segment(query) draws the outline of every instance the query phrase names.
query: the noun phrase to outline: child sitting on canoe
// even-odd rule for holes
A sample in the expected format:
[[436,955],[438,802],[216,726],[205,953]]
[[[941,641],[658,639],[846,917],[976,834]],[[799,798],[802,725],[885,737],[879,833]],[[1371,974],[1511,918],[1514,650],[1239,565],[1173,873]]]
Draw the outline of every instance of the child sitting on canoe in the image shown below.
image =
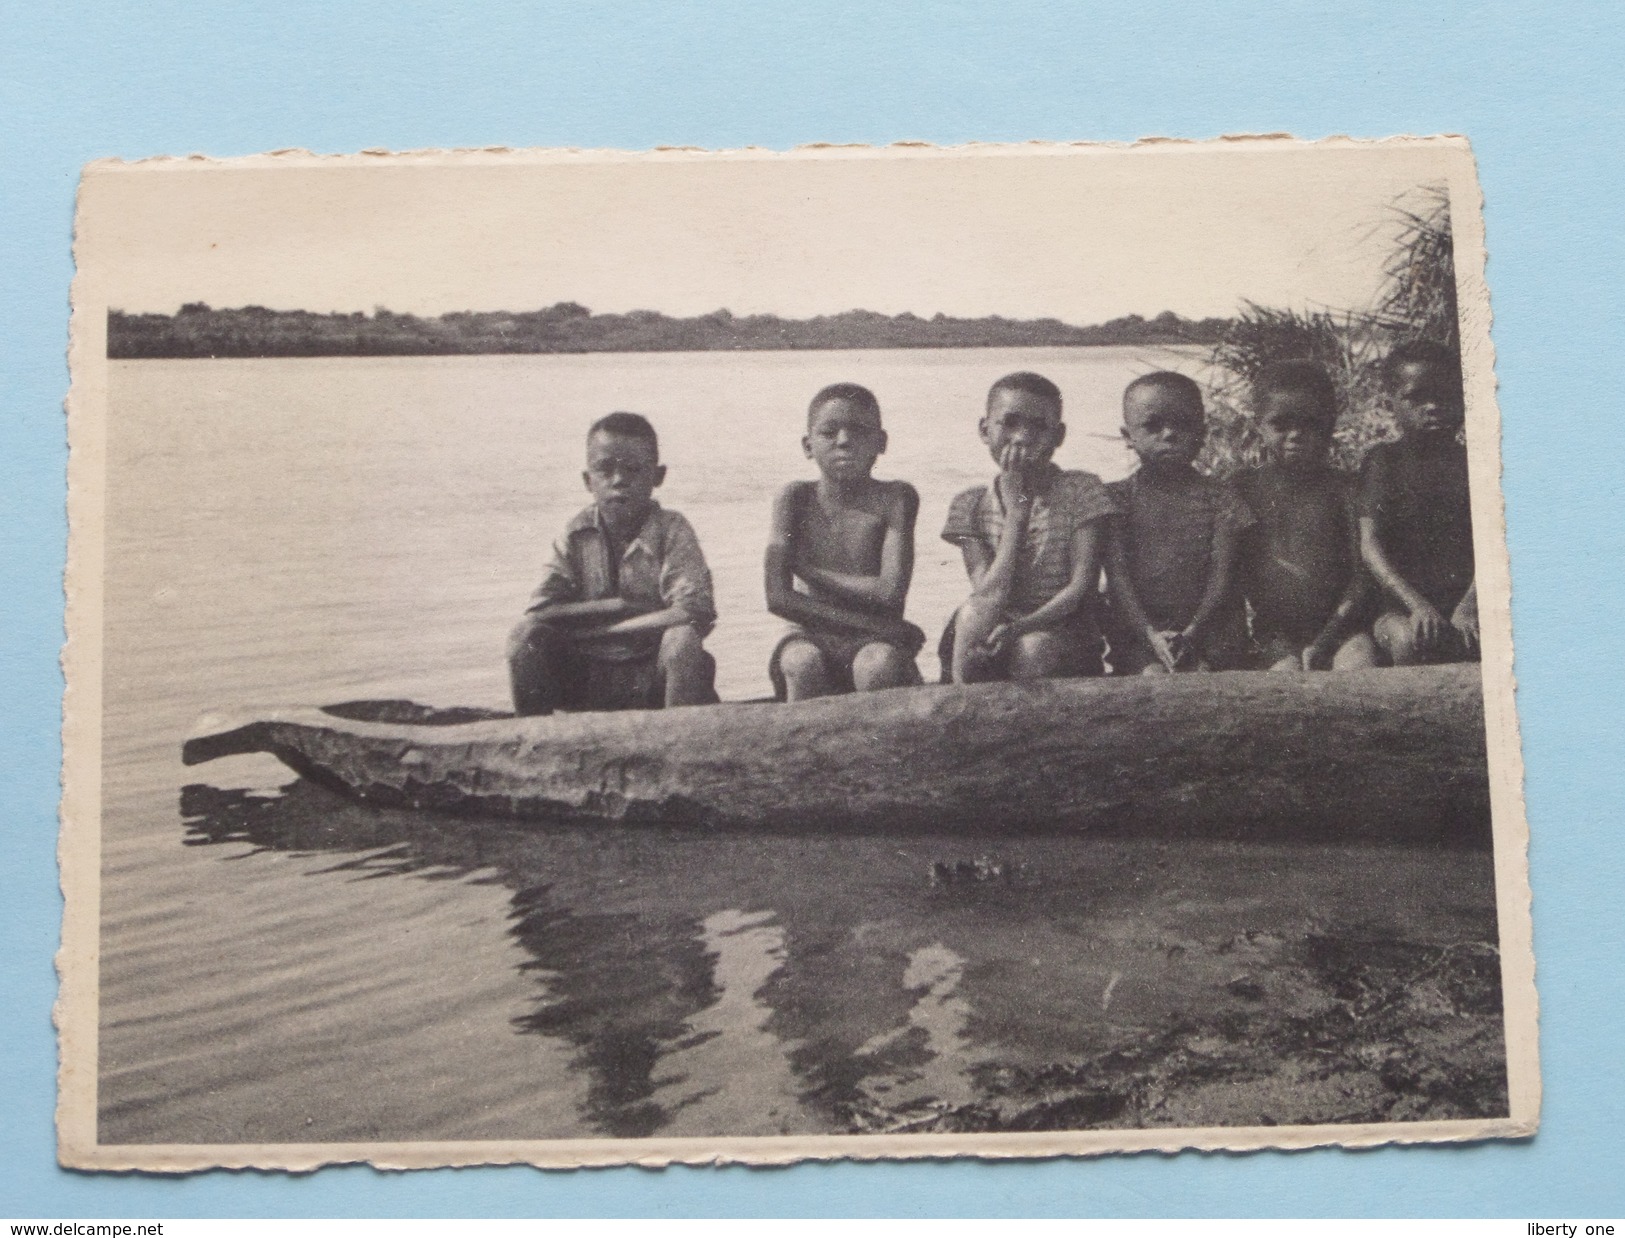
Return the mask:
[[888,443],[876,397],[863,386],[841,382],[821,389],[810,403],[803,451],[819,467],[819,480],[791,482],[775,500],[764,566],[768,610],[792,624],[771,655],[769,671],[777,698],[792,701],[845,692],[877,690],[920,683],[915,656],[924,641],[922,631],[902,618],[914,562],[914,530],[919,501],[915,489],[906,482],[872,479],[871,470]]
[[1061,393],[1054,383],[1038,374],[1020,371],[998,379],[990,389],[978,430],[999,470],[991,484],[966,490],[953,500],[942,537],[960,548],[973,591],[956,613],[944,638],[947,668],[954,683],[1096,675],[1102,672],[1100,632],[1096,612],[1099,576],[1108,520],[1117,510],[1101,481],[1091,473],[1061,470],[1050,459],[1065,438]]
[[1339,402],[1329,373],[1313,360],[1293,360],[1268,366],[1252,385],[1255,419],[1267,456],[1262,466],[1244,471],[1234,479],[1235,488],[1258,521],[1243,538],[1240,569],[1243,596],[1252,613],[1252,637],[1263,667],[1274,671],[1348,669],[1375,666],[1375,647],[1361,623],[1369,587],[1360,559],[1359,531],[1351,481],[1330,466],[1329,455]]
[[510,636],[508,659],[515,710],[523,716],[556,710],[645,709],[715,702],[713,660],[701,643],[715,620],[711,578],[692,526],[681,514],[662,509],[652,496],[665,477],[655,430],[642,415],[617,411],[596,421],[588,431],[585,482],[595,502],[569,521],[523,619]]
[[1141,461],[1137,472],[1107,488],[1121,514],[1115,522],[1107,571],[1112,608],[1111,661],[1114,674],[1236,669],[1246,662],[1245,614],[1236,580],[1241,536],[1254,522],[1253,514],[1230,487],[1198,473],[1192,466],[1205,441],[1205,411],[1199,386],[1186,375],[1164,371],[1138,377],[1125,389],[1123,437]]
[[1372,629],[1375,642],[1395,665],[1476,660],[1480,652],[1466,448],[1460,437],[1465,415],[1460,360],[1453,351],[1437,343],[1419,342],[1398,347],[1387,357],[1383,373],[1403,430],[1401,440],[1372,447],[1361,469],[1359,519],[1363,560],[1384,595],[1385,607]]

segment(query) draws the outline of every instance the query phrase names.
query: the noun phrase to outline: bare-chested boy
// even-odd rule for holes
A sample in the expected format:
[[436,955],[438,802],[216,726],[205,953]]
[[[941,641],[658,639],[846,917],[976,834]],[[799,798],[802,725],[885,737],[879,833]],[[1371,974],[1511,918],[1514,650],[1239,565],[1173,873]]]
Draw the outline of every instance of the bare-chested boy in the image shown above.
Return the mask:
[[1360,561],[1359,533],[1352,482],[1329,465],[1329,453],[1339,408],[1335,389],[1327,370],[1312,360],[1295,360],[1268,366],[1252,385],[1255,420],[1267,453],[1263,464],[1234,478],[1236,489],[1258,521],[1244,536],[1241,559],[1242,593],[1252,613],[1252,634],[1264,668],[1283,671],[1361,668],[1375,665],[1375,647],[1360,623],[1370,588]]
[[1402,439],[1373,447],[1364,462],[1359,489],[1359,519],[1363,560],[1384,595],[1385,607],[1372,629],[1375,642],[1395,665],[1476,660],[1480,652],[1466,450],[1460,436],[1465,416],[1460,361],[1452,350],[1432,342],[1418,342],[1397,347],[1385,361],[1384,375],[1401,423]]
[[1107,571],[1113,614],[1110,655],[1114,674],[1234,669],[1246,664],[1245,614],[1236,580],[1240,538],[1255,519],[1231,487],[1199,474],[1192,466],[1205,440],[1205,414],[1200,388],[1186,375],[1164,371],[1141,376],[1125,388],[1123,436],[1141,463],[1136,473],[1107,487],[1121,514],[1115,523]]
[[714,661],[701,645],[715,618],[711,577],[692,527],[682,515],[661,508],[651,497],[665,476],[654,429],[642,415],[618,411],[601,418],[589,429],[584,481],[595,502],[571,520],[555,546],[551,562],[508,646],[510,681],[517,714],[546,714],[556,709],[587,710],[643,709],[714,702]]
[[1061,393],[1054,383],[1038,374],[1020,371],[997,380],[990,389],[978,430],[999,470],[991,485],[969,489],[954,498],[942,537],[960,547],[973,591],[952,622],[950,670],[953,682],[1100,675],[1102,641],[1095,609],[1108,519],[1117,511],[1100,480],[1086,472],[1061,470],[1050,459],[1065,437]]
[[923,643],[924,633],[901,617],[913,569],[918,494],[907,482],[874,480],[870,471],[888,443],[876,398],[866,387],[841,382],[820,390],[810,404],[803,452],[818,465],[820,480],[790,483],[776,499],[764,567],[768,610],[792,624],[773,652],[768,669],[778,698],[792,701],[845,692],[877,690],[921,683],[914,657]]

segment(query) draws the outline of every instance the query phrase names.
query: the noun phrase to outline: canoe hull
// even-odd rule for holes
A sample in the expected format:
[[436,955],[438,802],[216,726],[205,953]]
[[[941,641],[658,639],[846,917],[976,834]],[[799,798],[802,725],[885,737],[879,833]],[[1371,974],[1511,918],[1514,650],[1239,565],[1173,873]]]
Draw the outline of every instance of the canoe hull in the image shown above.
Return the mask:
[[555,822],[595,821],[722,829],[1126,832],[1183,835],[1426,840],[1488,845],[1489,804],[1481,682],[1477,665],[1312,675],[1225,674],[919,688],[785,705],[728,705],[665,711],[496,719],[445,726],[359,721],[312,710],[273,715],[189,741],[183,754],[188,765],[249,750],[273,753],[301,775],[380,805]]

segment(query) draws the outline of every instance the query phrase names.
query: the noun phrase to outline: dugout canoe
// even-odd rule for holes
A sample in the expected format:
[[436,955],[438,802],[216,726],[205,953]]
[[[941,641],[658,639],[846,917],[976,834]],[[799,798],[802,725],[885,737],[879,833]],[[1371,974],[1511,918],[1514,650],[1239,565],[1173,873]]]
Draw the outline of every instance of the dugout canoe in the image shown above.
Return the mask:
[[182,750],[187,765],[239,753],[268,752],[307,778],[376,805],[557,823],[594,822],[721,829],[988,832],[1024,831],[1451,841],[1487,846],[1489,813],[1484,717],[1478,665],[1314,674],[1213,674],[915,688],[789,704],[749,703],[657,711],[519,718],[384,703],[269,713],[240,726],[206,725]]

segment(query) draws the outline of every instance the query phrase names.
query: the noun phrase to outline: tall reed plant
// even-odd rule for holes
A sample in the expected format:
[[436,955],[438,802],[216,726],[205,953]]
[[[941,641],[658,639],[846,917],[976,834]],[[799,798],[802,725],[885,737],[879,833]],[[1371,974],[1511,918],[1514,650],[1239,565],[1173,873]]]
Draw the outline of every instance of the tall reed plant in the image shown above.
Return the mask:
[[1207,379],[1210,432],[1198,468],[1222,477],[1260,461],[1261,446],[1251,394],[1253,382],[1270,365],[1286,360],[1311,359],[1325,366],[1339,395],[1341,411],[1334,436],[1333,462],[1341,468],[1355,471],[1372,445],[1397,437],[1397,427],[1381,376],[1383,359],[1395,345],[1415,340],[1433,340],[1459,349],[1453,249],[1448,196],[1443,186],[1426,186],[1400,199],[1391,206],[1395,245],[1383,268],[1383,279],[1372,306],[1359,310],[1294,310],[1245,303],[1209,357]]

